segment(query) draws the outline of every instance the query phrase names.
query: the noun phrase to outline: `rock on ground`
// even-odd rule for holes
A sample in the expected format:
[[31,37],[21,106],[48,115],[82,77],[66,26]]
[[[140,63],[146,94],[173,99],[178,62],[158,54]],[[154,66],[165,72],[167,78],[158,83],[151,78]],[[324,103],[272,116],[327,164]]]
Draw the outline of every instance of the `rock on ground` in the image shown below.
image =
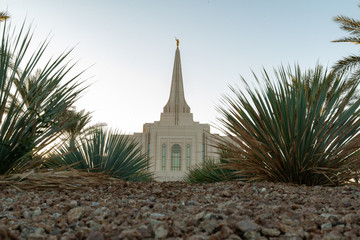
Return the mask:
[[100,186],[74,190],[19,191],[9,186],[0,187],[0,239],[193,239],[355,239],[360,238],[360,189],[354,186],[334,187],[311,187],[288,184],[263,183],[249,184],[236,181],[210,184],[190,184],[182,182],[153,183],[132,183],[120,181],[116,183],[104,183]]

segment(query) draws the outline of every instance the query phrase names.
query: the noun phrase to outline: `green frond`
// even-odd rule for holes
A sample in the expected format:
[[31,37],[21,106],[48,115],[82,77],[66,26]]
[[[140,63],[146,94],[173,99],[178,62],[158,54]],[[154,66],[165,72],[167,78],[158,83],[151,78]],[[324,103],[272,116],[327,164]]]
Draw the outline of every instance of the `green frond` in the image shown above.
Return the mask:
[[352,70],[356,68],[359,68],[360,64],[360,56],[355,55],[351,55],[347,57],[345,57],[343,58],[338,61],[337,62],[333,67],[333,71],[340,73],[344,73],[348,71]]
[[350,33],[351,34],[355,35],[359,35],[360,33],[360,21],[355,19],[340,15],[334,18],[334,21],[340,23],[340,28]]
[[63,133],[63,138],[66,140],[74,141],[78,139],[80,137],[85,137],[90,134],[91,134],[99,128],[104,127],[107,125],[104,123],[99,123],[91,125],[88,125],[91,123],[92,115],[91,117],[91,112],[85,112],[85,110],[77,111],[75,107],[71,109],[67,110],[63,116],[64,119],[68,119],[73,123],[64,128]]
[[[30,52],[30,47],[32,43],[32,36],[31,29],[26,31],[24,24],[18,32],[12,32],[10,28],[4,27],[2,32],[0,50],[0,170],[0,174],[23,171],[28,166],[41,165],[40,157],[49,146],[58,138],[60,133],[70,122],[65,120],[61,120],[61,117],[67,109],[71,107],[86,87],[82,87],[82,83],[77,80],[79,75],[72,77],[68,77],[71,66],[67,67],[66,59],[71,52],[66,52],[62,54],[57,58],[47,63],[37,75],[36,69],[41,61],[49,41],[44,41],[34,52]],[[23,69],[19,67],[23,65]]]
[[[332,42],[344,42],[349,43],[360,44],[360,21],[353,18],[348,17],[340,15],[333,19],[340,24],[340,28],[348,32],[353,36],[349,37],[345,37]],[[333,71],[341,74],[350,73],[351,77],[349,79],[348,85],[354,82],[356,77],[358,77],[358,74],[352,72],[353,70],[357,71],[359,68],[360,57],[356,55],[352,55],[343,58],[337,62],[333,67]]]
[[344,38],[332,41],[333,42],[342,42],[349,43],[360,44],[360,37],[346,37]]

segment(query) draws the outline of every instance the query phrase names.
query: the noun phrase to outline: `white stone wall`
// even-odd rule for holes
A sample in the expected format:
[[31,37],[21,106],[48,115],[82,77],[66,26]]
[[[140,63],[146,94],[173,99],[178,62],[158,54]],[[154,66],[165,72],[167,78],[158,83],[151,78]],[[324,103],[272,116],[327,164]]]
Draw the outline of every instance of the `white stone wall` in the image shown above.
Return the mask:
[[[217,159],[218,157],[215,148],[211,146],[211,140],[212,136],[209,132],[210,126],[207,124],[201,124],[197,123],[190,126],[165,126],[157,122],[151,123],[144,124],[144,133],[135,133],[134,135],[140,142],[144,153],[148,153],[148,144],[150,141],[150,171],[154,173],[156,180],[161,181],[172,181],[181,180],[185,177],[188,170],[187,157],[187,145],[190,144],[190,167],[199,164],[203,163],[203,144],[205,144],[205,159],[209,158],[209,157]],[[181,171],[175,171],[171,170],[171,148],[175,143],[181,146]],[[165,170],[162,169],[163,157],[162,152],[164,143],[166,147],[165,162]]]

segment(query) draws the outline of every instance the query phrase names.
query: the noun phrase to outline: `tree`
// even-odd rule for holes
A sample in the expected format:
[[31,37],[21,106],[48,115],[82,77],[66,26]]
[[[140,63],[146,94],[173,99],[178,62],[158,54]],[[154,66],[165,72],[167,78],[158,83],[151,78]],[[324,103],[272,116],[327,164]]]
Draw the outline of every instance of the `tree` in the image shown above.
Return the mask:
[[92,118],[91,113],[92,112],[85,112],[85,110],[77,111],[75,107],[71,109],[67,110],[64,115],[64,119],[68,119],[72,122],[68,126],[63,129],[63,138],[64,136],[66,141],[69,141],[69,145],[72,147],[76,147],[76,142],[80,136],[84,136],[85,137],[90,134],[97,130],[99,127],[103,127],[107,125],[104,123],[100,123],[92,125],[89,126],[90,123]]
[[[347,83],[347,89],[352,85],[359,79],[360,75],[360,55],[351,55],[341,59],[333,66],[333,70],[337,73],[343,74],[348,72],[352,73]],[[341,15],[334,17],[334,21],[340,24],[340,28],[344,30],[350,35],[332,42],[340,42],[349,43],[360,44],[360,20],[359,20]]]
[[[44,92],[43,86],[39,85],[41,77],[41,69],[37,69],[34,74],[30,75],[20,84],[21,71],[16,72],[18,77],[13,80],[19,94],[15,97],[12,93],[9,97],[20,106],[23,101],[24,104],[22,105],[23,111],[26,111],[31,105],[33,109],[37,109],[41,106],[42,102],[46,100],[47,96]],[[75,141],[81,136],[85,136],[89,134],[97,128],[107,126],[103,123],[96,124],[88,126],[92,119],[91,112],[85,112],[85,110],[77,111],[75,107],[70,107],[72,108],[66,110],[59,121],[63,120],[71,122],[62,131],[63,135],[62,137],[67,141],[69,141],[70,145],[75,147]],[[39,99],[39,95],[44,96]]]
[[[22,102],[24,103],[22,107],[24,111],[30,107],[32,104],[34,108],[36,108],[40,106],[42,101],[46,99],[46,95],[41,91],[43,91],[42,86],[39,86],[39,79],[41,76],[41,69],[36,70],[35,73],[28,76],[22,81],[20,81],[22,74],[21,69],[16,69],[16,73],[17,77],[15,78],[14,79],[13,83],[17,89],[18,96],[13,95],[15,94],[10,94],[10,100],[16,102],[19,106]],[[38,99],[38,95],[43,95],[43,99]],[[13,70],[13,65],[9,67]],[[36,99],[36,104],[35,102]]]

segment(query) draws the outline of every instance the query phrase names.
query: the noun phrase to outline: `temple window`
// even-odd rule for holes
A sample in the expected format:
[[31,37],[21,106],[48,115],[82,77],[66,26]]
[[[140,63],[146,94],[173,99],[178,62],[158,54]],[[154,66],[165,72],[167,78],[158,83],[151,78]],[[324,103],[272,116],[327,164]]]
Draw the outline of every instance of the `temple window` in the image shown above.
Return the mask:
[[204,164],[205,160],[205,144],[202,144],[202,161]]
[[166,163],[166,144],[162,144],[162,171],[165,171]]
[[180,145],[176,144],[174,144],[171,149],[171,170],[174,171],[180,171],[181,169],[181,149]]
[[187,167],[189,170],[190,166],[190,144],[187,144]]

